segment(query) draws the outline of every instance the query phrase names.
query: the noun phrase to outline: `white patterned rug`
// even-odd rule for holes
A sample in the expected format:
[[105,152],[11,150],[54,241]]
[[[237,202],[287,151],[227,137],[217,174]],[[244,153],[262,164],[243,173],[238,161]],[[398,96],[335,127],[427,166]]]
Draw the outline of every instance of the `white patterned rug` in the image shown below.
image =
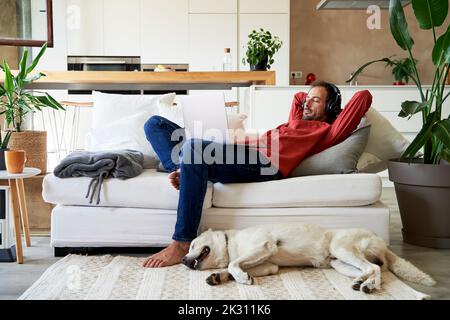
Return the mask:
[[207,285],[205,279],[215,270],[203,271],[192,271],[181,265],[165,268],[155,269],[141,268],[144,258],[121,256],[114,257],[109,255],[101,256],[90,256],[68,255],[50,267],[19,299],[28,299],[39,300],[48,299],[81,300],[85,299],[92,300],[98,299],[105,300],[131,299],[136,300],[214,300],[218,299],[227,300],[286,300],[290,299],[307,300],[408,300],[430,299],[430,297],[409,287],[390,272],[385,272],[382,276],[383,282],[381,291],[370,295],[352,290],[350,278],[341,275],[332,269],[294,268],[282,268],[279,274],[255,279],[256,284],[251,286],[238,284],[233,281],[214,287]]

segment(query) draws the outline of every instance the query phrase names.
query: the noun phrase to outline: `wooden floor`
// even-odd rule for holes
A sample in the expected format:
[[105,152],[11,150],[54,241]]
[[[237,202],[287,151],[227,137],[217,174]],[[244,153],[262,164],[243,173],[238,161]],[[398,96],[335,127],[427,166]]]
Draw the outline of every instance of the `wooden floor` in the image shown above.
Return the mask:
[[[401,223],[396,199],[394,189],[387,188],[383,190],[382,201],[391,208],[391,249],[399,255],[415,264],[418,267],[433,276],[437,282],[436,286],[431,288],[408,283],[412,287],[418,290],[431,295],[432,299],[450,299],[450,250],[438,250],[408,245],[402,241],[401,232]],[[0,263],[0,300],[11,299],[16,299],[41,276],[44,271],[59,259],[53,257],[53,252],[49,245],[49,237],[32,237],[32,248],[25,248],[25,264],[21,265],[14,263]]]

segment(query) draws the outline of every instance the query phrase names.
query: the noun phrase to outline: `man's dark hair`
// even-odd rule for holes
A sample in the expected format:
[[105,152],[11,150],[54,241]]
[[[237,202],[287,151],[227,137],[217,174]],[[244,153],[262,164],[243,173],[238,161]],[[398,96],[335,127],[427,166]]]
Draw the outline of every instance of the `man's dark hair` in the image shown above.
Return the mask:
[[[334,85],[325,81],[321,80],[316,80],[318,81],[313,82],[311,86],[311,89],[317,87],[322,87],[326,89],[327,90],[327,94],[326,105],[327,106],[331,103],[335,102],[336,106],[336,108],[340,109],[341,107],[341,99],[339,89]],[[327,111],[326,113],[330,122],[333,122],[336,118],[338,116],[339,112],[327,112],[330,110],[325,110]]]

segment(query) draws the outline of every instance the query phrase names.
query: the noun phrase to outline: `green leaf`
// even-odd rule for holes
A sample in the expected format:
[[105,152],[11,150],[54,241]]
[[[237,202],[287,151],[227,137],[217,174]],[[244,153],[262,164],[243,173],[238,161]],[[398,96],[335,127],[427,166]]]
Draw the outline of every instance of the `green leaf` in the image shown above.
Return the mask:
[[59,102],[55,100],[52,96],[47,93],[46,94],[46,95],[51,104],[51,107],[57,110],[65,110]]
[[13,91],[14,93],[14,88],[13,77],[11,73],[10,67],[6,61],[4,61],[4,64],[3,64],[5,72],[4,89],[7,94],[12,95]]
[[413,158],[417,153],[425,144],[430,138],[431,137],[434,123],[435,112],[433,112],[427,117],[426,121],[421,130],[402,155],[401,158]]
[[390,16],[390,24],[391,32],[398,45],[404,50],[411,50],[414,44],[414,42],[409,33],[408,29],[408,25],[401,2],[400,0],[390,0],[389,14]]
[[398,116],[404,118],[410,116],[410,117],[419,112],[420,112],[429,106],[431,101],[420,102],[414,101],[404,101],[401,106],[402,110],[400,112]]
[[382,59],[376,60],[368,62],[362,66],[355,72],[353,74],[351,78],[345,81],[348,82],[346,83],[350,82],[360,74],[364,71],[364,69],[368,67],[370,65],[379,62],[394,63],[388,58],[384,58]]
[[45,77],[46,75],[44,73],[40,72],[40,73],[32,75],[31,77],[26,77],[28,78],[24,79],[24,83],[29,84],[41,78],[41,77]]
[[440,37],[438,39],[435,44],[433,49],[432,56],[433,62],[436,67],[440,67],[441,66],[445,63],[449,63],[450,61],[450,25],[449,27],[445,33]]
[[445,119],[436,123],[433,127],[433,133],[446,147],[450,149],[450,121],[449,119]]
[[419,23],[421,29],[430,29],[434,27],[438,27],[442,25],[447,17],[448,11],[448,0],[412,0],[412,6],[416,17]]
[[27,76],[30,72],[32,72],[39,62],[39,61],[45,52],[47,47],[47,42],[46,44],[45,42],[40,51],[36,57],[33,61],[32,63],[28,68],[26,72]]
[[441,159],[445,159],[444,160],[450,163],[450,149],[446,148],[448,149],[443,149],[440,154]]
[[1,84],[0,87],[0,97],[4,95],[5,94],[5,90],[3,86]]
[[19,70],[18,79],[21,81],[25,78],[26,74],[27,66],[28,50],[27,52],[26,48],[23,52],[23,53],[19,66]]

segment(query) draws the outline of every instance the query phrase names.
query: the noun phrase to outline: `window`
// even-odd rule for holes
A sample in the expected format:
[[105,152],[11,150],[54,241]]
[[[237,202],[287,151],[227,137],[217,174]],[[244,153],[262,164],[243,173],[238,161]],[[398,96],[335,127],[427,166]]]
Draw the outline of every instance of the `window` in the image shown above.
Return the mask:
[[0,45],[32,47],[41,47],[46,41],[49,48],[53,46],[53,32],[52,9],[52,0],[2,0],[2,4],[0,12]]

